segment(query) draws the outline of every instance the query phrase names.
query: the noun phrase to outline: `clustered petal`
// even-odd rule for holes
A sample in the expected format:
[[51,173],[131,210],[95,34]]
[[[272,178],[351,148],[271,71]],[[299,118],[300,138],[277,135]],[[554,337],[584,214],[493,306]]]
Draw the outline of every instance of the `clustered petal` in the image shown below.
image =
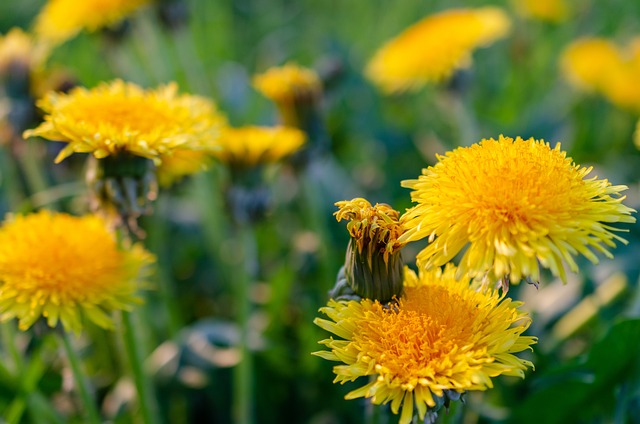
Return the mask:
[[426,83],[437,82],[448,79],[454,71],[468,65],[471,60],[471,54],[476,48],[485,46],[505,36],[510,28],[510,20],[504,11],[494,6],[474,9],[452,9],[429,16],[409,28],[378,50],[367,66],[365,75],[384,92],[391,93],[420,88]]
[[398,241],[404,230],[398,212],[386,204],[378,204],[372,206],[370,202],[362,198],[355,198],[349,201],[339,201],[334,204],[340,209],[334,213],[337,221],[348,220],[347,228],[352,238],[356,243],[359,252],[362,253],[365,245],[369,251],[367,256],[371,256],[378,251],[382,252],[386,261],[390,254],[400,250],[406,243]]
[[226,118],[218,112],[212,101],[198,96],[178,94],[176,84],[172,83],[153,90],[146,90],[132,83],[116,80],[110,83],[104,83],[92,89],[77,87],[67,94],[51,92],[37,104],[45,111],[44,122],[36,128],[25,132],[25,137],[38,136],[51,140],[67,142],[67,146],[58,154],[57,163],[75,152],[92,153],[97,159],[124,152],[152,159],[158,164],[166,157],[179,150],[211,151],[216,149],[215,143],[222,128],[226,123]]
[[405,292],[395,305],[385,306],[375,300],[349,301],[330,301],[327,306],[320,309],[329,319],[315,319],[317,325],[337,336],[321,341],[329,350],[314,353],[322,358],[343,363],[334,367],[335,382],[349,382],[364,376],[375,376],[369,383],[347,394],[347,400],[362,397],[371,398],[374,404],[391,403],[391,410],[397,414],[402,406],[400,424],[410,423],[416,409],[421,420],[430,408],[436,407],[438,397],[443,397],[447,389],[461,393],[468,390],[485,390],[492,387],[492,378],[500,375],[523,376],[526,369],[533,366],[529,361],[517,357],[513,354],[528,349],[537,339],[521,335],[529,327],[530,319],[526,313],[518,310],[522,302],[515,302],[494,290],[477,290],[470,283],[469,278],[455,280],[456,268],[448,265],[444,270],[434,269],[430,271],[420,268],[419,275],[407,269],[405,279]]
[[103,328],[111,328],[113,324],[109,314],[112,310],[127,310],[140,301],[136,294],[140,277],[144,277],[144,269],[155,259],[139,245],[134,245],[125,250],[119,248],[114,234],[107,230],[106,222],[101,218],[93,215],[79,217],[46,211],[23,216],[16,216],[6,221],[0,229],[0,314],[2,320],[18,318],[20,330],[26,330],[43,317],[52,328],[60,321],[66,330],[81,331],[83,316]]
[[588,176],[593,170],[574,163],[560,148],[559,142],[554,148],[541,140],[501,137],[497,140],[487,139],[471,146],[458,148],[438,158],[439,163],[424,170],[418,179],[403,181],[402,186],[413,189],[412,200],[418,204],[402,215],[406,231],[400,239],[405,242],[427,238],[430,244],[417,255],[429,268],[445,264],[466,248],[458,269],[472,277],[486,275],[498,279],[508,275],[514,283],[525,277],[539,280],[539,263],[566,281],[563,260],[574,273],[579,269],[573,257],[580,254],[594,263],[599,262],[594,250],[611,257],[608,248],[615,248],[614,240],[627,243],[613,231],[625,231],[608,225],[612,223],[631,223],[636,221],[631,215],[634,210],[621,204],[625,197],[619,194],[628,187]]

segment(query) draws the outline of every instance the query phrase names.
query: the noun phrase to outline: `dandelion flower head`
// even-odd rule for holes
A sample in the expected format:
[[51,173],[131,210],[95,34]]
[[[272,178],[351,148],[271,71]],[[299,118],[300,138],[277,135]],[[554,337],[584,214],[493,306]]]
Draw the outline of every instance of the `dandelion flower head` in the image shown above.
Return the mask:
[[510,28],[510,20],[503,10],[493,7],[485,7],[474,9],[453,9],[429,16],[409,28],[378,50],[368,64],[365,75],[385,93],[391,93],[420,88],[426,83],[437,82],[448,79],[455,70],[468,66],[471,61],[471,54],[476,48],[485,46],[505,36]]
[[377,204],[373,207],[370,202],[362,198],[356,198],[349,201],[339,201],[334,204],[340,209],[334,213],[337,221],[348,220],[347,227],[351,237],[356,243],[359,252],[362,253],[365,247],[369,248],[368,258],[379,251],[383,253],[385,262],[391,254],[400,250],[405,244],[398,240],[404,231],[398,211],[386,204]]
[[84,0],[80,1],[70,0],[49,0],[36,18],[34,32],[38,38],[51,45],[59,44],[73,37],[82,30],[95,31],[104,27],[116,24],[142,6],[150,2],[150,0]]
[[266,97],[278,104],[292,104],[297,100],[303,98],[313,98],[319,95],[322,89],[321,82],[316,72],[311,69],[302,67],[293,63],[289,63],[280,67],[273,67],[261,74],[256,75],[253,80],[254,87]]
[[221,161],[233,167],[244,168],[253,167],[269,163],[277,162],[294,153],[302,147],[306,140],[303,132],[294,128],[279,126],[271,127],[247,126],[238,128],[226,128],[221,135],[218,145],[218,149],[212,153]]
[[18,318],[20,330],[27,330],[42,316],[52,328],[60,321],[66,330],[81,331],[83,316],[104,329],[114,326],[109,315],[112,310],[127,310],[140,301],[135,294],[143,268],[153,262],[153,257],[137,244],[126,250],[119,249],[114,234],[107,230],[106,224],[101,218],[91,215],[80,217],[46,211],[42,211],[28,215],[15,217],[6,221],[0,229],[0,313],[3,320]]
[[640,37],[636,37],[629,42],[626,48],[621,48],[609,40],[601,38],[583,38],[575,41],[566,48],[561,57],[561,68],[568,81],[581,90],[595,92],[604,96],[612,103],[623,108],[640,111],[640,84],[636,84],[640,77]]
[[529,18],[555,23],[559,23],[565,21],[569,15],[569,9],[566,0],[514,0],[515,6],[518,12],[522,15]]
[[0,35],[0,76],[7,72],[9,68],[15,64],[21,64],[26,67],[35,64],[34,48],[32,40],[29,35],[19,28],[12,28],[4,37]]
[[443,397],[448,389],[460,393],[469,390],[484,390],[493,387],[492,378],[502,375],[524,377],[524,371],[533,365],[529,361],[518,358],[513,354],[530,348],[536,341],[534,337],[521,336],[530,324],[530,318],[518,308],[522,302],[515,302],[493,290],[479,291],[471,288],[468,279],[455,280],[456,268],[448,265],[444,270],[438,268],[427,272],[422,267],[418,275],[407,268],[405,276],[405,292],[395,305],[386,307],[378,302],[367,299],[360,301],[329,301],[328,305],[320,309],[329,319],[316,318],[314,323],[338,337],[320,341],[328,350],[314,353],[322,358],[342,363],[334,367],[335,382],[343,383],[353,381],[363,376],[375,376],[369,383],[347,394],[346,399],[371,398],[374,404],[391,403],[392,412],[400,414],[400,424],[411,423],[415,408],[420,419],[424,419],[426,412],[437,405],[437,397]]
[[152,159],[159,165],[163,158],[177,150],[212,150],[221,129],[226,123],[226,118],[218,112],[213,102],[202,97],[177,93],[177,85],[173,83],[154,89],[146,90],[132,83],[117,80],[89,89],[79,87],[72,90],[67,94],[54,92],[50,93],[37,103],[46,114],[40,127],[25,132],[25,137],[38,136],[51,140],[69,143],[56,158],[56,164],[75,152],[92,154],[98,159],[124,152]]
[[409,241],[428,238],[429,244],[417,256],[429,268],[446,264],[463,250],[458,272],[474,277],[486,275],[495,280],[507,276],[515,283],[526,276],[539,281],[539,263],[565,282],[566,276],[563,260],[574,273],[579,269],[574,257],[580,253],[595,264],[599,261],[593,250],[612,258],[609,248],[615,247],[614,240],[627,243],[613,231],[622,231],[609,224],[636,222],[630,214],[635,211],[622,204],[624,197],[619,194],[628,187],[620,185],[613,186],[608,180],[588,176],[593,168],[577,165],[562,151],[559,143],[553,148],[542,140],[514,138],[500,136],[498,140],[486,139],[469,147],[460,147],[438,158],[438,163],[422,171],[419,179],[403,181],[402,185],[413,190],[411,197],[415,205],[402,216],[406,230],[400,241]]

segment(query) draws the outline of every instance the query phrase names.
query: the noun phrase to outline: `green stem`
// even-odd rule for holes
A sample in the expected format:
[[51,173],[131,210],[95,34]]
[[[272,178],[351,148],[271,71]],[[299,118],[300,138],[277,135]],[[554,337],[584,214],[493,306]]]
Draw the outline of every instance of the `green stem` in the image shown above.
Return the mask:
[[250,287],[256,275],[258,266],[255,236],[251,224],[236,225],[236,236],[239,243],[240,270],[245,271],[236,273],[237,278],[234,282],[234,301],[236,308],[236,321],[240,328],[240,342],[239,346],[240,356],[240,361],[234,369],[233,379],[234,383],[233,412],[234,422],[248,424],[254,423],[253,411],[254,407],[252,374],[253,370],[253,357],[250,346],[250,319],[252,306],[250,292]]
[[132,371],[135,385],[137,390],[140,408],[144,424],[151,424],[160,423],[159,411],[156,399],[153,393],[153,387],[148,376],[144,371],[143,364],[143,354],[140,349],[140,343],[141,337],[138,332],[130,312],[123,311],[122,316],[124,343],[126,352]]
[[80,360],[75,350],[72,345],[69,334],[63,331],[61,338],[76,384],[77,389],[82,400],[83,406],[87,416],[86,417],[88,423],[95,424],[101,423],[101,419],[94,399],[89,390],[85,376],[81,369]]

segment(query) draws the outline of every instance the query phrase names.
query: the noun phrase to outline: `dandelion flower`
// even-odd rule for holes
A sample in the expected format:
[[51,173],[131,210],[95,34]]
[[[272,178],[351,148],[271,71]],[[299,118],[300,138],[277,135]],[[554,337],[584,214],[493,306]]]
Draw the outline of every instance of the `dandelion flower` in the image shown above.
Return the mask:
[[335,382],[345,383],[363,376],[373,376],[369,383],[347,394],[345,399],[370,398],[374,404],[385,404],[390,402],[393,413],[401,413],[400,424],[411,423],[415,408],[420,419],[424,419],[427,412],[437,409],[438,402],[447,396],[448,391],[460,393],[470,390],[484,390],[493,387],[492,378],[502,375],[524,377],[524,370],[533,366],[531,362],[518,358],[513,354],[530,348],[536,338],[522,335],[532,322],[526,313],[518,310],[522,303],[515,302],[494,290],[477,290],[470,287],[469,279],[455,280],[456,267],[448,266],[443,272],[440,268],[429,271],[420,268],[419,276],[407,268],[405,279],[405,293],[395,306],[386,307],[379,302],[367,299],[359,301],[329,301],[328,305],[320,309],[329,319],[316,318],[315,323],[338,337],[320,341],[328,350],[314,353],[325,359],[342,363],[334,367]]
[[159,184],[164,187],[170,186],[170,185],[186,176],[200,172],[207,169],[214,157],[208,152],[200,150],[176,150],[172,155],[164,157],[161,164],[157,167],[156,172]]
[[417,255],[429,268],[445,264],[466,248],[459,266],[459,272],[473,277],[486,275],[492,279],[507,277],[516,284],[523,277],[539,280],[539,263],[566,282],[564,260],[574,273],[579,269],[573,257],[580,253],[595,264],[599,261],[593,250],[612,258],[609,248],[615,248],[614,240],[627,243],[612,231],[623,231],[608,224],[636,222],[630,214],[635,211],[622,204],[624,197],[619,194],[628,187],[587,176],[593,170],[576,164],[562,151],[559,143],[553,148],[543,141],[499,136],[499,140],[487,139],[471,146],[458,148],[439,157],[436,165],[423,170],[419,179],[403,181],[402,186],[413,189],[412,200],[417,204],[402,216],[406,230],[400,241],[411,241],[428,237],[430,244]]
[[116,24],[151,0],[84,0],[80,1],[70,0],[49,0],[36,18],[34,31],[38,38],[51,45],[59,44],[73,37],[82,30],[95,31],[104,27]]
[[601,94],[616,106],[640,112],[640,84],[636,84],[640,77],[640,38],[635,38],[624,48],[620,48],[608,40],[600,38],[584,38],[574,42],[567,47],[562,55],[561,62],[561,68],[568,81],[580,89]]
[[468,66],[471,61],[471,54],[474,49],[485,46],[506,35],[510,27],[510,20],[501,9],[492,7],[473,9],[452,9],[427,17],[405,31],[378,50],[366,67],[366,76],[386,93],[391,93],[420,88],[424,84],[448,79],[455,70]]
[[67,94],[59,93],[50,93],[37,104],[45,111],[45,122],[36,128],[25,132],[25,137],[38,136],[51,140],[61,141],[69,143],[56,158],[56,164],[75,152],[91,153],[98,159],[126,153],[151,159],[157,164],[177,150],[211,150],[221,128],[226,121],[212,102],[202,97],[177,94],[177,84],[169,84],[153,90],[145,90],[132,83],[116,80],[110,83],[104,83],[93,89],[76,88]]
[[273,67],[261,74],[256,75],[253,80],[254,87],[266,97],[278,104],[292,104],[302,98],[313,98],[319,95],[322,89],[321,82],[316,72],[310,69],[299,66],[293,63],[289,63],[281,67]]
[[0,229],[0,313],[3,320],[18,318],[20,329],[27,330],[42,316],[52,328],[60,321],[66,330],[81,331],[83,316],[103,328],[111,328],[113,324],[109,314],[112,310],[127,310],[140,300],[136,297],[137,281],[143,269],[153,261],[153,257],[137,244],[126,250],[119,249],[114,235],[106,229],[105,221],[96,216],[75,217],[65,214],[43,211],[7,220]]
[[219,141],[218,148],[213,154],[222,162],[238,168],[254,167],[267,163],[276,162],[297,151],[305,142],[305,136],[303,132],[295,128],[283,127],[268,127],[249,126],[238,128],[228,128],[223,131]]
[[554,23],[559,23],[564,21],[568,18],[569,10],[566,0],[515,0],[515,6],[520,14],[526,17]]
[[404,231],[400,218],[399,212],[385,204],[377,204],[373,207],[370,202],[362,198],[356,198],[349,201],[340,201],[335,204],[339,209],[335,214],[337,221],[348,220],[347,228],[351,237],[347,250],[343,271],[345,281],[338,280],[338,284],[331,294],[334,298],[341,295],[345,284],[351,289],[348,293],[354,293],[360,297],[378,300],[384,303],[392,300],[393,296],[398,296],[402,294],[403,264],[400,252],[405,243],[397,241]]
[[0,36],[0,77],[8,73],[13,66],[19,66],[27,72],[31,66],[35,61],[33,41],[30,36],[19,28],[12,28],[4,37]]

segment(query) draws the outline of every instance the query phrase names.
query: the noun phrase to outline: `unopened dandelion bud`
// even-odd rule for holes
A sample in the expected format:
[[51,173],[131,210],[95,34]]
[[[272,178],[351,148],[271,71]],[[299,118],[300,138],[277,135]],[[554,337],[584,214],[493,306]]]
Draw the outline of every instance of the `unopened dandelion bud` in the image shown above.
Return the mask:
[[[347,228],[351,236],[347,249],[343,272],[345,283],[353,293],[361,298],[373,299],[385,303],[402,294],[403,288],[403,262],[400,249],[405,245],[397,241],[404,231],[399,221],[399,213],[386,204],[377,204],[373,207],[366,199],[356,198],[350,201],[336,202],[339,209],[335,214],[337,221],[345,219],[349,220]],[[337,288],[341,283],[339,278]]]

